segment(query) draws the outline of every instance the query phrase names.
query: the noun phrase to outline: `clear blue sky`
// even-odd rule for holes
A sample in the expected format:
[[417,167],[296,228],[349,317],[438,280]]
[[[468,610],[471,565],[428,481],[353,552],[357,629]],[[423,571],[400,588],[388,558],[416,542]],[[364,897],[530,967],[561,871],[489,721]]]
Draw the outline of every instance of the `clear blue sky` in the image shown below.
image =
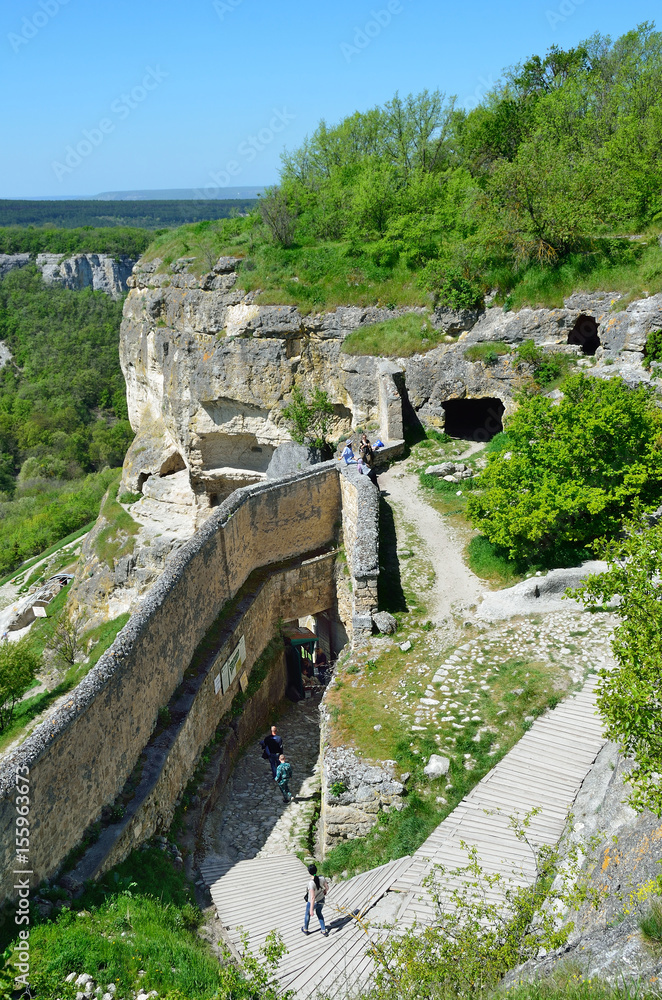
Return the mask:
[[13,0],[0,8],[0,78],[3,124],[0,152],[0,197],[90,194],[112,190],[199,187],[216,183],[255,185],[276,181],[281,149],[296,146],[322,117],[333,123],[349,113],[381,103],[398,90],[404,94],[438,87],[467,104],[474,103],[506,67],[556,43],[565,48],[597,31],[616,37],[644,20],[653,20],[660,5],[652,0],[506,0],[500,4],[489,0],[335,0],[323,3],[308,0]]

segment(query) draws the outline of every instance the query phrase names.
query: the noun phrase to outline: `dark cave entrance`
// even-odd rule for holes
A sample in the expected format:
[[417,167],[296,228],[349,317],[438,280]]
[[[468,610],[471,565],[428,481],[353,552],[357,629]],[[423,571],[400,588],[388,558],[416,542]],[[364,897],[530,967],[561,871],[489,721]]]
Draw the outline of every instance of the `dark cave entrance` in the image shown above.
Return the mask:
[[482,397],[474,399],[455,399],[447,400],[442,404],[445,412],[445,432],[452,437],[477,441],[489,441],[498,433],[503,430],[502,419],[505,407],[501,400],[495,397]]
[[601,343],[598,333],[599,326],[594,318],[586,315],[580,315],[568,336],[567,343],[570,345],[580,345],[583,355],[593,356]]

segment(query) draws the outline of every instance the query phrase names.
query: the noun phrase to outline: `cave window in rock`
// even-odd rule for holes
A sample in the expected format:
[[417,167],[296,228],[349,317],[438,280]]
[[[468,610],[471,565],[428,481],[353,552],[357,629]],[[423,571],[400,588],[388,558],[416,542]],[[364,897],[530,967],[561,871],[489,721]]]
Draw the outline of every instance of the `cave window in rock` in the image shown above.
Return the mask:
[[137,482],[137,491],[142,494],[144,485],[149,478],[149,474],[144,472],[139,474]]
[[567,343],[570,345],[575,345],[580,346],[584,355],[593,356],[601,343],[598,333],[598,324],[594,318],[586,315],[580,315],[568,336]]
[[452,437],[480,441],[488,441],[503,430],[502,418],[504,411],[504,405],[500,399],[493,397],[482,397],[474,399],[454,399],[448,400],[443,403],[445,414],[445,432]]
[[162,477],[172,475],[187,468],[182,456],[176,450],[166,458],[159,469],[159,475]]

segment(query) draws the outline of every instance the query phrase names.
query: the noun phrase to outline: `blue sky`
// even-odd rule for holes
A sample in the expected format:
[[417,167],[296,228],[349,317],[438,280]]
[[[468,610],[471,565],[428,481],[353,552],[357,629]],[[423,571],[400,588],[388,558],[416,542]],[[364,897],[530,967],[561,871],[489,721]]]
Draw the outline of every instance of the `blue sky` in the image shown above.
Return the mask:
[[567,48],[596,31],[616,37],[644,20],[654,20],[658,3],[640,0],[625,5],[621,0],[467,0],[463,3],[428,0],[344,0],[324,3],[290,0],[13,0],[0,8],[0,83],[3,95],[3,139],[0,151],[0,197],[90,194],[114,190],[263,184],[276,181],[281,150],[295,147],[323,116],[328,122],[382,102],[398,90],[404,94],[438,87],[467,104],[475,103],[506,67],[554,44]]

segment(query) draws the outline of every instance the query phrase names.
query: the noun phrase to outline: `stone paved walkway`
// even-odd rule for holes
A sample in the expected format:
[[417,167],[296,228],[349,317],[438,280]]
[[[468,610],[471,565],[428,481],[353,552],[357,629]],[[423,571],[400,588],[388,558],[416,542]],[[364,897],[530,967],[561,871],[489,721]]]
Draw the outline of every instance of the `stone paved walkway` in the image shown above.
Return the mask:
[[319,788],[318,762],[320,737],[319,726],[319,698],[312,698],[290,706],[277,722],[287,757],[293,768],[291,787],[293,801],[286,806],[278,787],[273,780],[268,761],[262,759],[260,749],[256,742],[237,762],[232,777],[205,825],[203,843],[206,857],[213,856],[232,863],[251,858],[290,854],[300,848],[315,807],[315,795]]

